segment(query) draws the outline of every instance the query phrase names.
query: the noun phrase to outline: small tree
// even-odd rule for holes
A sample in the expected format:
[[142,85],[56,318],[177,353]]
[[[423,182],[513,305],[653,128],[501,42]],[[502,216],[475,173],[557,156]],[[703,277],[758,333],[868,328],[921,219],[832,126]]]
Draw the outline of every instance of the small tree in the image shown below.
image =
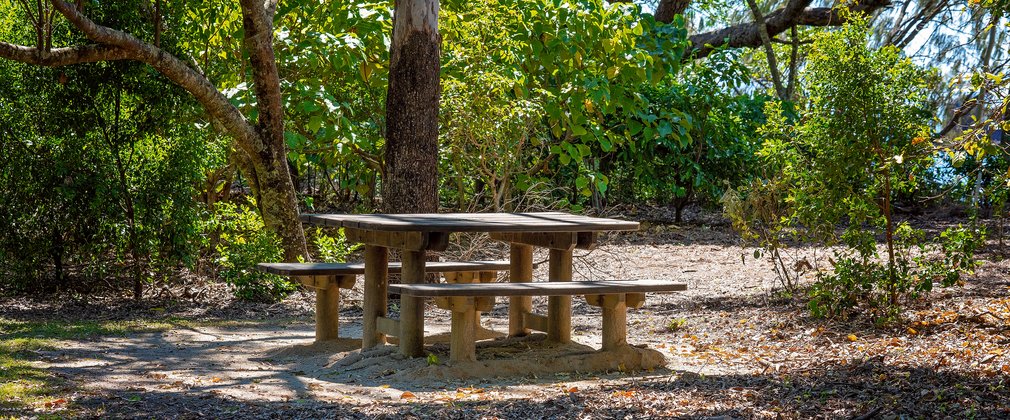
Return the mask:
[[[799,121],[792,125],[784,118],[770,118],[764,132],[778,135],[767,135],[761,154],[769,166],[777,168],[788,192],[783,198],[792,210],[788,221],[806,238],[830,244],[841,243],[848,248],[838,254],[834,273],[822,275],[811,292],[811,308],[816,315],[843,314],[848,308],[867,302],[883,318],[891,317],[902,299],[930,290],[935,279],[948,286],[957,281],[959,273],[971,270],[973,263],[937,265],[928,259],[913,256],[911,250],[925,238],[909,226],[896,222],[893,201],[896,195],[914,191],[933,162],[934,151],[930,140],[928,91],[932,72],[916,66],[895,47],[869,49],[866,20],[849,15],[850,22],[836,32],[825,32],[817,36],[810,54],[805,76],[807,99]],[[947,251],[948,260],[969,261],[973,247],[954,247],[955,258]],[[978,236],[965,232],[948,232],[941,239],[958,238],[963,241]],[[886,252],[878,259],[877,236],[883,236]],[[920,254],[928,253],[932,248],[920,248]],[[837,226],[845,226],[839,234]]]

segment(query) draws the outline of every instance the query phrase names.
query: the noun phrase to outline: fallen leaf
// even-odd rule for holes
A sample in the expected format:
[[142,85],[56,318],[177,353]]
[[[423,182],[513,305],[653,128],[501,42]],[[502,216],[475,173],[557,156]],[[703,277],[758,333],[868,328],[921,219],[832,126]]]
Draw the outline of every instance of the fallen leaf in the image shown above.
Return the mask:
[[402,399],[413,399],[417,398],[416,395],[409,391],[406,391],[402,393],[400,397]]
[[919,332],[918,331],[911,327],[908,327],[906,331],[911,335],[915,335]]
[[857,336],[853,334],[849,334],[847,337],[847,339],[851,342],[859,341]]
[[568,393],[575,393],[579,392],[579,389],[576,387],[572,387],[567,390]]
[[46,408],[54,408],[63,405],[67,403],[67,399],[59,398],[61,399],[57,399],[50,401],[48,401],[44,404]]
[[218,383],[222,381],[222,378],[218,377],[213,377],[211,380],[212,383]]

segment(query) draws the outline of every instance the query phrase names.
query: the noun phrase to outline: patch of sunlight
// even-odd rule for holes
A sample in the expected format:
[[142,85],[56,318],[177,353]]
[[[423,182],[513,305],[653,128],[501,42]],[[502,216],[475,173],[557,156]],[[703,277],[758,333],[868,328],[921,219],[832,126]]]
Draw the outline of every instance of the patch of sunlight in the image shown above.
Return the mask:
[[58,394],[66,392],[66,383],[62,380],[44,369],[34,366],[30,360],[33,356],[32,351],[47,348],[55,348],[54,343],[39,339],[0,339],[0,418],[7,416],[10,412],[17,413],[45,406],[58,398]]
[[179,318],[123,320],[109,321],[72,321],[66,322],[46,321],[42,322],[13,320],[0,317],[0,340],[20,338],[67,339],[85,339],[106,336],[121,336],[132,333],[156,332],[165,331],[175,328],[216,327],[238,327],[259,325],[264,323],[250,320],[190,320]]

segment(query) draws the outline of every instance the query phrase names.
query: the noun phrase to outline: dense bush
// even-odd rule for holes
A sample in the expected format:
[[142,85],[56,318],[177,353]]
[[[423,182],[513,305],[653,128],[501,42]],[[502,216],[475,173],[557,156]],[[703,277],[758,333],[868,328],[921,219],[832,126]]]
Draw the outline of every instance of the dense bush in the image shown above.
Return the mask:
[[[763,106],[767,98],[761,95],[732,93],[749,82],[749,74],[734,54],[722,52],[711,55],[704,65],[697,64],[688,67],[680,74],[670,77],[662,85],[642,89],[653,115],[665,115],[669,119],[659,125],[679,126],[684,133],[652,140],[643,139],[634,147],[622,149],[614,158],[614,199],[626,202],[642,202],[674,206],[676,222],[681,222],[683,207],[694,201],[713,203],[724,193],[727,186],[743,183],[755,175],[756,161],[755,152],[760,143],[756,130],[764,123]],[[683,114],[676,115],[662,110],[683,110]]]
[[[877,319],[886,320],[893,316],[902,303],[931,288],[934,281],[947,286],[955,283],[961,273],[971,272],[972,251],[982,234],[953,230],[940,235],[941,243],[923,246],[916,255],[908,250],[926,239],[923,234],[895,220],[894,198],[916,190],[934,163],[934,149],[929,138],[930,104],[927,97],[931,73],[918,67],[892,47],[869,49],[866,24],[855,17],[838,31],[816,35],[803,80],[807,98],[800,108],[800,120],[784,119],[781,108],[772,103],[767,110],[768,122],[761,130],[765,140],[760,152],[766,180],[745,190],[761,198],[727,197],[727,211],[737,228],[769,249],[774,263],[786,227],[800,239],[845,246],[836,255],[835,272],[821,275],[811,292],[811,310],[816,315],[839,315],[856,306],[868,308]],[[936,266],[926,255],[936,247],[944,260],[966,262]],[[878,236],[883,238],[883,255],[877,245]],[[779,260],[776,269],[787,270]]]
[[0,109],[0,145],[3,156],[0,160],[0,262],[6,269],[15,288],[31,287],[46,290],[71,287],[65,280],[68,272],[87,277],[126,276],[141,284],[180,263],[191,262],[198,209],[193,196],[207,149],[190,126],[174,124],[192,114],[186,112],[190,107],[174,89],[166,90],[139,65],[126,63],[105,63],[60,70],[41,69],[9,64],[0,74],[0,84],[6,85],[0,100],[7,104]]

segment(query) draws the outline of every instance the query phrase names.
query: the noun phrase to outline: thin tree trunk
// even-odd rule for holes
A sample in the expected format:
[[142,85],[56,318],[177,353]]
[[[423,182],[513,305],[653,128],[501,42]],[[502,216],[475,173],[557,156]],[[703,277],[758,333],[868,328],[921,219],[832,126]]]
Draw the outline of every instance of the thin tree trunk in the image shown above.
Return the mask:
[[755,0],[748,0],[747,2],[751,10],[757,26],[759,35],[766,54],[772,80],[776,93],[779,99],[784,101],[788,100],[787,91],[783,85],[782,80],[774,50],[772,46],[770,37],[765,19],[758,6]]
[[390,55],[390,68],[386,107],[386,148],[385,152],[386,176],[382,183],[383,207],[387,213],[434,212],[438,211],[437,178],[440,47],[441,38],[437,26],[439,4],[437,0],[396,0],[395,6],[394,24]]

